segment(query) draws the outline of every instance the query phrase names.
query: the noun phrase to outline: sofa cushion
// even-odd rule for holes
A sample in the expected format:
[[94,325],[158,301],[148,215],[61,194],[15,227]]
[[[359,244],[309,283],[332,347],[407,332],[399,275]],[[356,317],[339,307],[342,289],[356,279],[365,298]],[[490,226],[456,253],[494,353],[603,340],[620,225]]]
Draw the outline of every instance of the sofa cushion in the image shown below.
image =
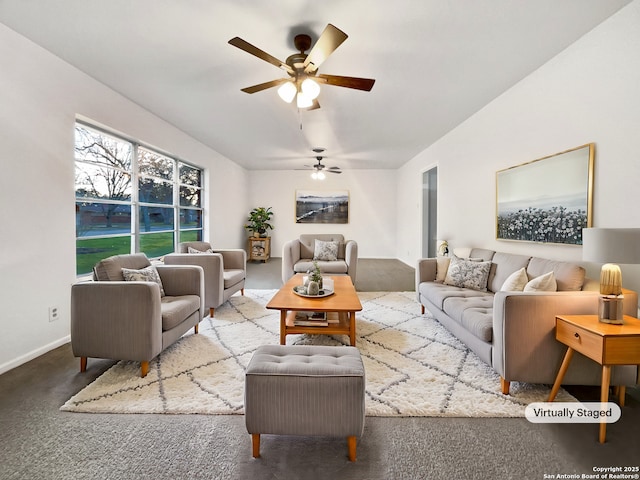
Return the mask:
[[523,291],[525,286],[529,281],[526,273],[526,269],[524,267],[512,273],[505,281],[500,289],[502,291]]
[[206,250],[199,250],[199,249],[188,246],[187,249],[187,253],[192,254],[193,254],[214,253],[213,249],[210,248]]
[[436,257],[436,277],[435,281],[439,283],[444,283],[450,262],[451,258],[449,257]]
[[345,259],[345,240],[343,234],[303,234],[299,236],[300,248],[300,259],[311,259],[314,257],[315,241],[317,239],[324,241],[331,241],[338,242],[339,246],[338,253],[338,259]]
[[[318,266],[320,269],[321,273],[346,274],[348,271],[347,263],[343,260],[339,260],[330,262],[324,261],[317,261]],[[293,268],[296,273],[306,273],[313,268],[313,259],[302,259],[295,263]]]
[[468,298],[487,296],[493,299],[493,294],[470,289],[463,288],[432,282],[423,282],[418,287],[421,296],[425,298],[439,309],[443,310],[444,303],[446,299],[455,297]]
[[485,261],[472,261],[458,258],[454,256],[451,260],[448,268],[444,283],[450,285],[463,288],[469,288],[480,291],[486,291],[490,268],[491,268],[491,262]]
[[191,248],[195,249],[201,252],[204,252],[212,249],[212,245],[208,242],[200,241],[192,241],[190,242],[183,242],[179,243],[178,248],[178,253],[192,253],[188,250]]
[[170,330],[181,323],[200,308],[200,297],[196,295],[185,295],[183,296],[166,296],[162,298],[161,303],[162,329],[164,331]]
[[496,252],[493,257],[492,262],[492,267],[489,275],[488,286],[488,290],[495,292],[500,291],[505,281],[510,275],[519,270],[527,267],[531,257],[529,256],[510,254],[511,253]]
[[472,248],[469,253],[469,258],[471,258],[482,261],[488,261],[492,260],[496,252],[492,250],[485,249],[479,248]]
[[557,290],[557,283],[555,279],[553,271],[537,277],[528,282],[524,287],[523,291],[528,292],[548,292]]
[[313,260],[329,261],[336,261],[338,253],[338,242],[326,241],[316,239],[315,242],[314,255]]
[[99,281],[124,281],[124,277],[122,272],[122,268],[126,268],[139,270],[152,264],[143,252],[137,254],[127,254],[112,256],[102,260],[94,267],[94,280]]
[[228,288],[233,286],[245,279],[245,271],[241,269],[225,269],[223,272],[224,285],[224,289],[228,289]]
[[585,269],[577,264],[566,262],[550,260],[534,257],[530,261],[527,267],[527,273],[530,278],[538,277],[551,271],[554,273],[558,291],[581,291],[585,280]]
[[153,282],[157,283],[160,289],[160,294],[162,298],[165,294],[162,282],[157,270],[153,265],[149,266],[141,269],[136,269],[122,268],[122,274],[125,281],[132,281]]
[[444,305],[444,311],[447,315],[460,324],[471,333],[482,340],[488,342],[492,341],[493,311],[493,295],[487,293],[481,296],[469,297],[451,297],[445,300]]

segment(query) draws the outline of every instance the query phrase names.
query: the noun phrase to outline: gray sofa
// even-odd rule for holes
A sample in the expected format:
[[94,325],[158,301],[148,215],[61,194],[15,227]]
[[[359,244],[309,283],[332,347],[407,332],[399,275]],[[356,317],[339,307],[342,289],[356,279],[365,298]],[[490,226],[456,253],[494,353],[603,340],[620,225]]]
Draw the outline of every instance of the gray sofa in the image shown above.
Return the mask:
[[[426,308],[437,320],[495,370],[500,375],[502,392],[508,394],[511,381],[544,384],[553,384],[567,347],[555,340],[555,316],[563,314],[597,314],[599,289],[598,282],[585,277],[585,270],[577,264],[475,248],[471,250],[469,258],[479,264],[489,262],[486,290],[455,286],[442,280],[447,267],[445,258],[427,258],[418,260],[416,271],[416,294],[424,314]],[[564,379],[563,384],[586,385],[601,385],[601,366],[576,352]],[[511,275],[524,267],[528,281],[553,271],[558,291],[502,291],[502,286]],[[639,382],[637,366],[617,366],[612,369],[611,385],[633,385]],[[636,291],[624,290],[624,313],[637,317],[638,299]]]
[[284,244],[282,258],[282,280],[285,284],[295,273],[305,273],[312,267],[315,254],[315,246],[316,240],[327,242],[336,242],[338,246],[336,259],[331,261],[319,260],[318,265],[322,273],[333,274],[345,274],[350,276],[355,286],[358,250],[355,240],[345,240],[342,234],[302,234],[298,239],[292,240]]

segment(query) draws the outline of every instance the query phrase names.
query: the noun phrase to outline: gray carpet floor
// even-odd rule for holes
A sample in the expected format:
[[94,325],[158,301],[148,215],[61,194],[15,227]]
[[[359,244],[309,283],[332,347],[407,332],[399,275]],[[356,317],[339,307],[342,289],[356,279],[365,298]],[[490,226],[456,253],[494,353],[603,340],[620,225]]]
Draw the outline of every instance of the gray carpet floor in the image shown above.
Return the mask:
[[[637,388],[631,388],[620,421],[607,427],[607,444],[597,443],[597,424],[531,424],[525,419],[366,418],[364,436],[358,442],[356,463],[346,459],[346,440],[263,435],[260,459],[252,459],[250,436],[245,432],[243,416],[78,414],[59,411],[60,405],[111,366],[114,361],[90,359],[87,373],[80,374],[69,345],[65,345],[0,376],[0,479],[372,479],[542,479],[546,475],[568,474],[573,475],[592,474],[594,467],[636,466],[640,464],[640,396]],[[414,290],[413,269],[395,260],[364,260],[360,260],[356,287],[360,290],[385,291]],[[279,259],[271,259],[267,264],[249,264],[247,288],[277,288],[281,285]],[[567,388],[582,401],[598,401],[599,389],[594,387]]]

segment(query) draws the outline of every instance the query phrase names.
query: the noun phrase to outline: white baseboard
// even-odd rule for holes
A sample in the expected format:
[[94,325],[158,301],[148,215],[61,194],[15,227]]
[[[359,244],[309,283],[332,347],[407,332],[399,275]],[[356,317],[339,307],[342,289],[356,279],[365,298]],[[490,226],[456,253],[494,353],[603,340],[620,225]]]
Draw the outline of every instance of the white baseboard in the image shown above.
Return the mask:
[[0,365],[0,375],[27,362],[65,344],[70,342],[70,335],[67,336],[39,348],[19,357],[4,364]]

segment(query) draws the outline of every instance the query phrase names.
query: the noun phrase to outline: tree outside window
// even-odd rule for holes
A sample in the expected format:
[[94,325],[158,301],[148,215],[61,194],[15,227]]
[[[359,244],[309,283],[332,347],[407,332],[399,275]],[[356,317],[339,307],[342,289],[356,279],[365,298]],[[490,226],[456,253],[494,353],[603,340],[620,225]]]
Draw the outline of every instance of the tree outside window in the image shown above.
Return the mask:
[[174,251],[177,241],[202,240],[202,170],[142,146],[136,143],[102,131],[78,122],[75,129],[76,255],[77,275],[89,273],[97,262],[109,256],[140,251],[152,258]]

